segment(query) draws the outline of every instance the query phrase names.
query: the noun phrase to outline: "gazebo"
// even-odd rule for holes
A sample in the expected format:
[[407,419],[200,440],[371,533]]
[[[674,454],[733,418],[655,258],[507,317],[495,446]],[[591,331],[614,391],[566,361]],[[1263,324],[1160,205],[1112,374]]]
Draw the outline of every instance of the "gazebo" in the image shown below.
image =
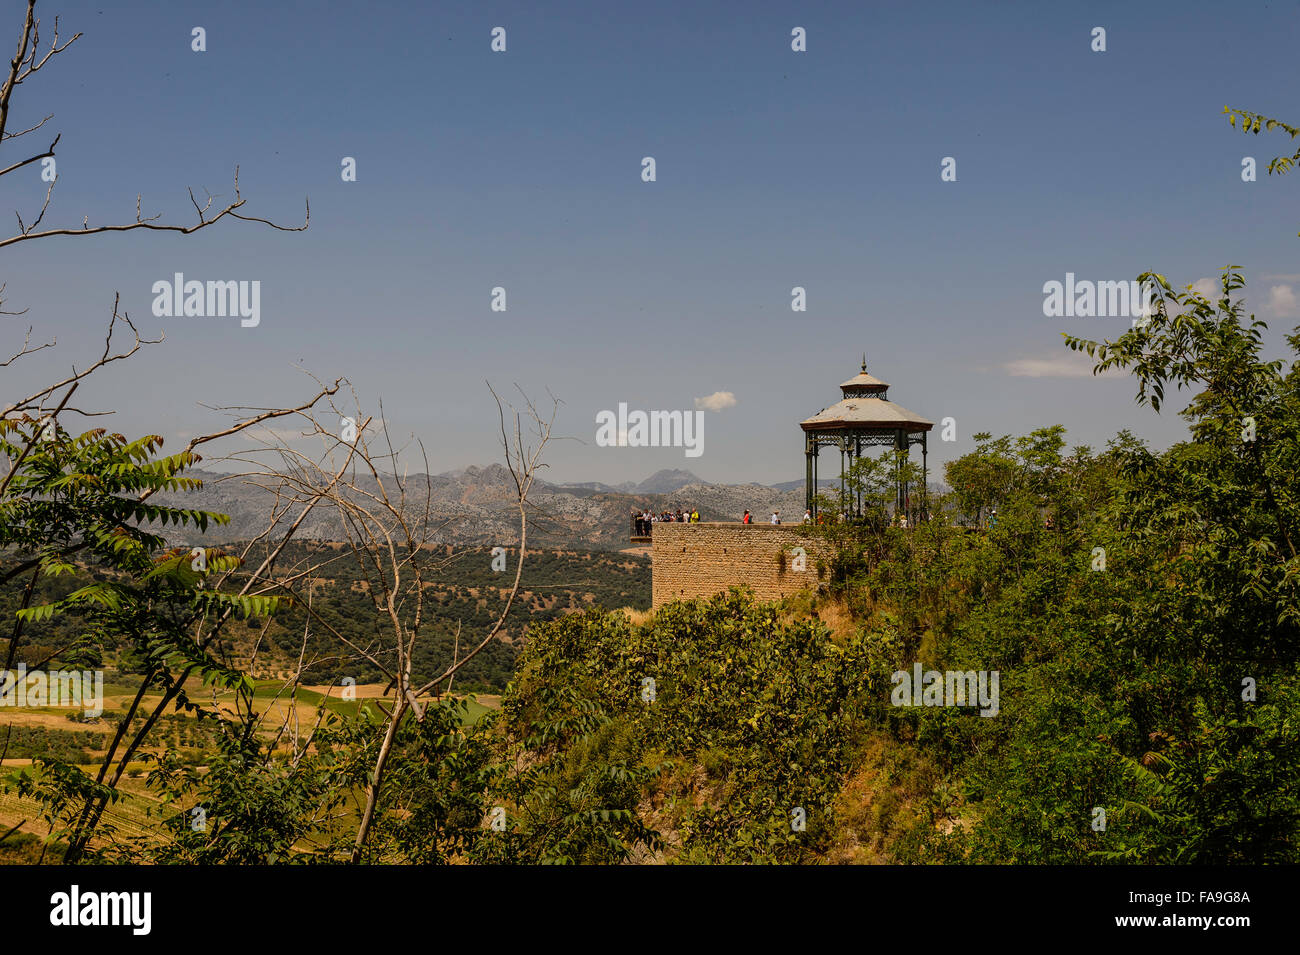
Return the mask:
[[[884,446],[910,454],[910,446],[920,444],[922,456],[922,513],[925,513],[926,484],[928,480],[927,436],[934,423],[886,399],[889,385],[867,373],[865,353],[860,373],[840,385],[842,396],[840,401],[800,423],[805,435],[806,477],[806,505],[816,520],[815,497],[818,487],[818,457],[822,447],[837,448],[840,453],[841,491],[844,487],[844,475],[866,448]],[[908,489],[900,471],[898,477],[895,503],[896,513],[905,511],[909,505]],[[855,496],[853,506],[855,515],[861,515],[861,493]]]

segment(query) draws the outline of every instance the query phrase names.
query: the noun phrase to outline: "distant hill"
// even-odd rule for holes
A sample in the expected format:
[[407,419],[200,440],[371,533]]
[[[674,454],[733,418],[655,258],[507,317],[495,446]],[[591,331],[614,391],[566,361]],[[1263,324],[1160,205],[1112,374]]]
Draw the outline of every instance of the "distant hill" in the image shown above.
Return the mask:
[[646,494],[659,494],[670,493],[686,485],[702,483],[701,479],[692,472],[678,469],[663,469],[640,482],[625,482],[615,485],[610,485],[599,482],[575,482],[552,485],[567,490],[587,490],[611,493]]
[[[795,490],[802,491],[805,486],[805,479],[799,479],[770,485],[774,489],[782,491],[791,491]],[[826,479],[820,479],[818,483],[820,489],[825,490],[838,486],[838,480]]]
[[618,485],[610,485],[600,482],[576,482],[555,485],[555,487],[567,490],[582,490],[597,491],[609,493],[624,493],[634,491],[636,487],[635,482],[623,482]]
[[[539,482],[530,498],[529,540],[538,547],[616,550],[628,547],[631,509],[699,508],[703,520],[739,520],[746,508],[759,515],[778,507],[787,520],[802,516],[803,489],[784,491],[758,485],[709,485],[688,471],[660,471],[634,487],[612,490],[603,485],[559,485]],[[423,509],[427,493],[435,543],[462,546],[512,546],[518,538],[513,482],[505,466],[494,464],[430,476],[418,475],[407,478],[407,494],[413,508]],[[275,502],[272,494],[241,476],[193,471],[205,484],[200,490],[155,495],[156,503],[215,511],[231,516],[231,524],[212,528],[206,535],[187,527],[162,529],[172,543],[188,545],[254,538],[263,533]],[[326,507],[310,512],[296,536],[306,540],[343,540],[337,514]],[[360,483],[364,491],[376,491],[372,477]]]
[[677,469],[664,469],[657,472],[634,487],[634,493],[645,494],[664,494],[676,491],[685,486],[703,483],[698,476],[689,471]]

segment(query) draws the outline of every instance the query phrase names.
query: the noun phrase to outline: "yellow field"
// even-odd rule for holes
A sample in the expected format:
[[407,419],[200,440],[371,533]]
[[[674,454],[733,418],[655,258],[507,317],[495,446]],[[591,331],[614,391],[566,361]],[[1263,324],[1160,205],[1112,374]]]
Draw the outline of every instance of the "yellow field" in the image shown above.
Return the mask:
[[[296,701],[275,684],[258,685],[253,698],[261,713],[266,734],[274,734],[287,724],[290,736],[296,727],[299,737],[308,735],[318,720],[317,705],[339,714],[353,712],[366,701],[381,699],[385,687],[381,684],[356,685],[354,702],[342,700],[340,687],[320,686],[299,688]],[[116,730],[117,714],[127,710],[135,694],[128,692],[116,692],[105,687],[103,716],[98,723],[81,723],[66,719],[70,710],[57,708],[8,709],[0,715],[3,725],[43,727],[47,729],[94,733],[103,741],[98,747],[86,746],[93,756],[101,756]],[[121,837],[156,836],[161,830],[160,821],[175,812],[146,791],[144,777],[134,778],[124,774],[118,788],[125,796],[105,811],[104,822],[116,827]],[[36,802],[0,791],[0,833],[22,822],[20,830],[44,838],[49,831]],[[234,693],[230,691],[215,693],[192,694],[195,701],[233,716]],[[500,705],[500,696],[485,694],[469,701],[471,721]],[[8,758],[0,768],[0,776],[31,764],[31,758]],[[162,696],[152,692],[143,698],[141,709],[149,713]],[[151,764],[134,761],[127,769],[147,772]],[[165,738],[172,728],[160,723],[155,733]],[[93,774],[98,771],[98,764],[80,767]],[[162,748],[156,743],[149,747],[154,753]],[[175,715],[197,719],[182,711]]]

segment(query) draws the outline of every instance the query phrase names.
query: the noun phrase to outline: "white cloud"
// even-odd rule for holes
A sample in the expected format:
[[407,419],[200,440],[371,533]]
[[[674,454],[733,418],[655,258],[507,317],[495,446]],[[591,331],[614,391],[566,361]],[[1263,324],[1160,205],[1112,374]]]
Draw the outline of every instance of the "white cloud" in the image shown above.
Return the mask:
[[724,391],[719,391],[705,397],[698,397],[694,399],[695,408],[717,412],[736,405],[736,399],[733,393]]
[[1299,313],[1297,307],[1297,297],[1294,289],[1289,285],[1282,284],[1271,287],[1269,291],[1268,308],[1275,315],[1281,317],[1295,317]]
[[[1223,296],[1222,282],[1220,278],[1203,277],[1190,284],[1193,292],[1197,293],[1210,303],[1211,307],[1217,310],[1219,301]],[[1166,307],[1167,313],[1171,316],[1176,316],[1185,312],[1186,308],[1167,303]],[[1245,301],[1239,296],[1231,301],[1236,307],[1243,307]]]
[[[1020,358],[1004,363],[1002,367],[1010,377],[1048,378],[1082,378],[1093,377],[1092,370],[1097,361],[1085,353],[1069,351],[1048,356]],[[1096,377],[1105,377],[1122,374],[1112,369]]]

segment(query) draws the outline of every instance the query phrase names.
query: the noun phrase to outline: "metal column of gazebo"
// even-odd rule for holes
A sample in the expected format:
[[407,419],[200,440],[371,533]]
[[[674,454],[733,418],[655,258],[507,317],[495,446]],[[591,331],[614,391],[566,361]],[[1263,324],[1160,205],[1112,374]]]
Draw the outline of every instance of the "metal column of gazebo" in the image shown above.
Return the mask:
[[[934,424],[887,399],[888,384],[867,373],[864,355],[860,374],[841,384],[842,400],[800,423],[805,436],[806,476],[806,505],[816,519],[816,494],[818,487],[818,458],[821,447],[837,448],[840,453],[841,491],[844,487],[844,476],[866,448],[883,446],[907,453],[913,444],[920,444],[922,453],[922,513],[926,510],[926,484],[928,480],[927,435]],[[896,513],[904,512],[908,502],[907,488],[900,472],[895,502]],[[861,495],[859,491],[852,505],[856,515],[861,515]]]

